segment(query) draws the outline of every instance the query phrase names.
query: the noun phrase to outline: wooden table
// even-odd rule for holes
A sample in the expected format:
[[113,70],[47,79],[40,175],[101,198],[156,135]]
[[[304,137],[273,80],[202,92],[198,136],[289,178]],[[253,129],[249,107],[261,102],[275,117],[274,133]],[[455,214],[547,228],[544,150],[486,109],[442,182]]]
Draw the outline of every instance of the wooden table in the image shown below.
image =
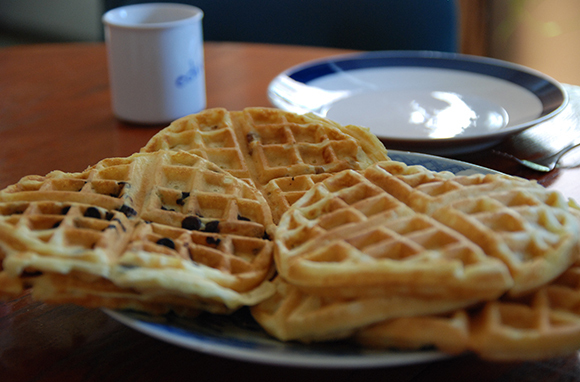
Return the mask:
[[[388,368],[334,370],[280,367],[249,363],[211,356],[161,342],[124,326],[100,311],[71,306],[52,306],[32,301],[25,293],[20,298],[0,304],[0,381],[164,381],[168,380],[295,381],[301,380],[358,381],[377,379],[403,381],[568,381],[580,379],[580,363],[576,355],[539,362],[509,363],[488,363],[469,355],[431,363]],[[65,44],[10,47],[0,50],[0,188],[4,187],[29,174],[44,174],[52,170],[80,171],[106,157],[125,156],[138,151],[160,127],[133,126],[117,121],[111,113],[105,47],[101,44]],[[208,107],[224,107],[233,111],[249,106],[271,106],[266,95],[267,84],[281,71],[300,62],[344,52],[333,49],[225,43],[206,43],[206,68]],[[510,173],[534,179],[580,201],[577,169],[556,170],[546,175],[528,170],[488,150],[458,158]],[[501,145],[499,149],[517,151],[522,147],[515,137]],[[576,115],[566,116],[568,122],[577,123]]]

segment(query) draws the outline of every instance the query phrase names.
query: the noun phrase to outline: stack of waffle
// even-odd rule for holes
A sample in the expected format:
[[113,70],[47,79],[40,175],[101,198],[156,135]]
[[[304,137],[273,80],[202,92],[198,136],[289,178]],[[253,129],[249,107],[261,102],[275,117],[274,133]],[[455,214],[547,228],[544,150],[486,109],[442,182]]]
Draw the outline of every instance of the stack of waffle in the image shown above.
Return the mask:
[[312,115],[300,115],[267,108],[250,108],[236,113],[217,108],[177,120],[154,136],[141,151],[129,157],[106,159],[80,173],[52,172],[45,176],[28,176],[0,192],[0,294],[9,298],[30,288],[34,297],[47,302],[143,311],[158,315],[171,311],[192,317],[202,311],[225,315],[245,306],[268,333],[281,340],[305,342],[347,340],[369,347],[412,349],[433,346],[450,353],[473,351],[488,359],[533,359],[566,354],[580,348],[580,224],[579,213],[561,195],[534,182],[499,174],[458,176],[390,160],[382,143],[365,128],[341,125]]
[[266,108],[250,108],[239,112],[213,109],[178,120],[154,136],[142,151],[127,158],[108,158],[80,173],[53,172],[45,176],[28,176],[0,192],[0,290],[4,296],[15,296],[31,286],[34,298],[53,303],[75,303],[83,306],[139,310],[156,314],[172,311],[182,315],[194,316],[200,312],[229,313],[243,306],[253,305],[273,294],[275,289],[270,280],[275,272],[273,257],[275,223],[284,211],[310,187],[332,173],[346,169],[361,170],[378,161],[388,159],[384,147],[368,130],[353,126],[345,127],[314,116],[303,116]]
[[449,353],[474,352],[487,359],[522,360],[566,354],[580,348],[580,306],[579,227],[578,213],[556,192],[546,190],[535,183],[503,175],[457,176],[429,171],[422,167],[389,161],[375,164],[362,171],[345,171],[332,176],[313,187],[284,214],[277,228],[275,240],[275,257],[278,275],[274,281],[277,294],[252,308],[253,317],[270,333],[279,339],[307,342],[348,338],[369,347],[416,349],[432,345]]

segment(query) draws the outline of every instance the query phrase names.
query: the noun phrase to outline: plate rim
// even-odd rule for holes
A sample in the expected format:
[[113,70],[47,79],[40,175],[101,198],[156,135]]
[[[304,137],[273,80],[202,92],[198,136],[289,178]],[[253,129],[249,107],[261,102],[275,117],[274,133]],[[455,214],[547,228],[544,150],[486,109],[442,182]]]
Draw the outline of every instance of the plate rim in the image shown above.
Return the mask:
[[[447,69],[486,75],[493,78],[504,80],[520,87],[530,93],[542,103],[542,110],[540,116],[529,121],[512,126],[503,129],[470,136],[441,138],[399,137],[379,136],[379,138],[394,142],[413,145],[421,143],[434,144],[445,144],[461,142],[468,144],[484,140],[495,139],[500,140],[506,136],[517,133],[550,119],[557,115],[568,105],[569,99],[568,93],[563,85],[550,76],[535,69],[519,64],[494,58],[459,53],[421,50],[417,51],[406,51],[394,50],[392,51],[376,51],[347,53],[320,58],[304,62],[288,68],[277,75],[268,85],[267,94],[270,101],[274,106],[284,110],[289,110],[290,101],[278,96],[274,89],[283,79],[292,81],[304,85],[313,80],[322,77],[303,74],[297,75],[305,71],[314,70],[321,65],[332,66],[338,63],[348,63],[346,70],[361,69],[354,64],[363,60],[392,61],[388,67],[399,67],[436,68]],[[532,79],[543,84],[539,90],[533,90],[538,86],[524,86],[521,82]],[[489,73],[497,69],[518,75],[503,77],[495,76]],[[550,87],[552,96],[558,97],[550,103],[546,96],[545,87]],[[411,63],[416,60],[414,65],[398,65],[397,62]],[[297,76],[307,78],[306,82],[293,78]],[[486,69],[486,73],[474,70],[475,67]],[[387,66],[375,65],[377,66],[366,66],[361,68],[383,67]],[[315,111],[302,108],[304,113]],[[324,75],[329,75],[336,72],[330,71]],[[427,62],[431,65],[420,65]]]
[[[246,347],[237,347],[230,344],[212,343],[210,337],[206,335],[206,341],[197,340],[164,330],[158,328],[162,324],[138,319],[125,312],[102,308],[103,312],[120,323],[135,330],[158,340],[202,353],[246,362],[287,367],[296,367],[330,369],[356,369],[403,366],[413,364],[432,362],[459,356],[448,354],[435,350],[407,351],[389,351],[363,352],[359,354],[339,355],[307,352],[303,354],[295,352],[266,352]],[[457,173],[465,172],[486,174],[499,172],[492,169],[462,161],[428,154],[398,150],[388,150],[388,155],[394,157],[408,165],[421,164],[428,168],[434,164],[442,168],[430,168],[435,171],[451,171]],[[173,327],[182,331],[191,330],[183,327]],[[203,333],[196,332],[197,335],[204,336]],[[274,337],[268,340],[277,341]]]
[[157,328],[155,324],[133,318],[123,312],[106,309],[101,309],[105,314],[124,325],[158,340],[190,350],[196,351],[205,354],[245,362],[275,366],[326,369],[345,369],[391,367],[430,362],[450,358],[454,356],[434,350],[407,352],[394,352],[388,353],[389,357],[385,358],[387,351],[374,354],[335,356],[330,354],[285,352],[269,352],[263,351],[257,352],[248,347],[237,347],[214,343],[207,343],[189,338],[181,337],[177,334],[165,332]]

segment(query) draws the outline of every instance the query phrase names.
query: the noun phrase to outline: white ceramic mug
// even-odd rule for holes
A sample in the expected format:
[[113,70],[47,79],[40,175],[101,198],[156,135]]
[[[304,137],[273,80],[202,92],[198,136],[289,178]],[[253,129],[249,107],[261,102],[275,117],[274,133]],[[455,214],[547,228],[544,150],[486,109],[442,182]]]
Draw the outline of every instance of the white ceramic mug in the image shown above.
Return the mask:
[[158,124],[170,122],[183,116],[199,112],[206,107],[205,79],[202,24],[203,11],[196,7],[183,4],[163,3],[148,3],[125,6],[113,9],[104,14],[102,20],[105,27],[105,39],[107,47],[109,74],[113,112],[120,120],[143,124]]

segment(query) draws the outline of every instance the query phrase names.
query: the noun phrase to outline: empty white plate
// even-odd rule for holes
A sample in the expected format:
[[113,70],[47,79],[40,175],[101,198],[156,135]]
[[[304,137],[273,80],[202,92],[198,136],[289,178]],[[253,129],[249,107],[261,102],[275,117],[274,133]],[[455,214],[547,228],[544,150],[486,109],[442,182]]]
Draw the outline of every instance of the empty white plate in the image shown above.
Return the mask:
[[495,59],[441,52],[383,51],[338,56],[310,62],[291,68],[277,76],[270,84],[268,94],[273,105],[285,110],[301,113],[311,112],[343,124],[353,124],[367,127],[387,144],[388,148],[406,149],[440,154],[461,153],[485,148],[496,144],[509,135],[514,134],[556,115],[567,104],[567,94],[558,82],[543,74],[528,68]]

